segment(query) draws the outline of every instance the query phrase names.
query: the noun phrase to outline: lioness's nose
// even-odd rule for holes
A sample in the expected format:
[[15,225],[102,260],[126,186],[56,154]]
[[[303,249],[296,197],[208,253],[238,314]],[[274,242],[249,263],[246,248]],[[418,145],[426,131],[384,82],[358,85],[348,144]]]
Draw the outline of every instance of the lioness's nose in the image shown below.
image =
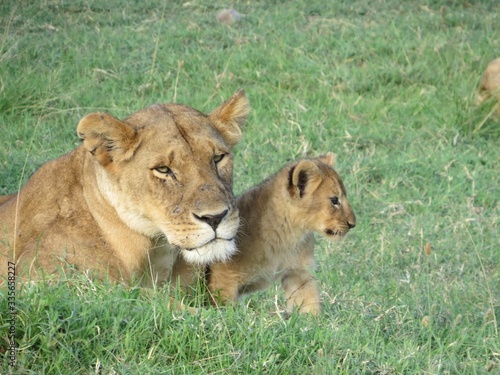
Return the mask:
[[217,228],[221,222],[228,212],[228,210],[227,209],[222,212],[218,214],[212,215],[207,215],[199,216],[195,214],[193,215],[199,220],[205,222],[211,226],[215,232]]

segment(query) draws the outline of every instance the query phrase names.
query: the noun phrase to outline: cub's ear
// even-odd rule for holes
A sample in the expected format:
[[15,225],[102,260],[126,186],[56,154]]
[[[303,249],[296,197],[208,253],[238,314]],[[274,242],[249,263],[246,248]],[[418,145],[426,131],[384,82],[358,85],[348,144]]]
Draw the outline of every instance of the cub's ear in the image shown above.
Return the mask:
[[291,196],[302,198],[306,194],[314,192],[321,182],[322,180],[320,171],[317,165],[312,160],[303,160],[289,170],[289,177],[288,190]]
[[332,152],[328,152],[327,154],[319,156],[317,159],[322,162],[332,167],[334,167],[336,163],[336,155]]
[[121,121],[106,113],[91,113],[80,120],[77,129],[78,136],[83,140],[83,145],[98,161],[101,165],[106,166],[114,161],[124,161],[131,158],[139,143],[139,138],[136,130],[129,125]]
[[242,129],[245,123],[248,114],[250,110],[250,105],[243,89],[240,89],[229,99],[209,114],[209,119],[220,133],[228,146],[232,147],[240,141],[242,136]]

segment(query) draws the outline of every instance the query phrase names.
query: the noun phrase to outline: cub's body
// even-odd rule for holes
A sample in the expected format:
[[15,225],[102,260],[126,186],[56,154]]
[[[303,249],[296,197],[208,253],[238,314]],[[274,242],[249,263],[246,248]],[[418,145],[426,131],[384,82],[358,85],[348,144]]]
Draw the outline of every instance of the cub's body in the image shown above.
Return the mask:
[[237,201],[237,205],[246,213],[241,222],[237,242],[238,251],[228,262],[211,264],[208,276],[208,286],[214,298],[224,303],[237,300],[242,294],[251,293],[266,289],[279,280],[284,290],[288,307],[300,306],[301,312],[310,312],[317,313],[320,309],[320,298],[317,283],[312,273],[315,267],[314,248],[314,236],[312,231],[304,229],[296,223],[283,206],[282,198],[273,191],[277,182],[272,180],[244,194]]

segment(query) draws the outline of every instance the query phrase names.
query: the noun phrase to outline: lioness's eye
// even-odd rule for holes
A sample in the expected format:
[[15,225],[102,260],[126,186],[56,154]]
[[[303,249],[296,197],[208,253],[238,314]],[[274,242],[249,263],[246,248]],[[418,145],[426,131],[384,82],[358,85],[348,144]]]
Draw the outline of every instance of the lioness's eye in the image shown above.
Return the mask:
[[213,157],[213,161],[216,163],[219,163],[224,158],[225,154],[219,154],[221,155],[216,155]]
[[162,174],[169,175],[170,177],[175,178],[175,175],[169,167],[165,166],[159,166],[154,168],[156,171]]
[[332,205],[336,206],[339,205],[340,202],[338,197],[335,196],[335,197],[330,198],[330,200],[332,204]]

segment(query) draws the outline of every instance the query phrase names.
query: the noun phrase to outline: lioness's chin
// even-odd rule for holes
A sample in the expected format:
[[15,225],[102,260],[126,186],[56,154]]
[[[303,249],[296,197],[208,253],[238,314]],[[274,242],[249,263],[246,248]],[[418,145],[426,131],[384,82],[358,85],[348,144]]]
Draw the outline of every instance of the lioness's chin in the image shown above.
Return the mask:
[[194,249],[183,249],[181,252],[187,262],[203,265],[221,261],[227,261],[236,251],[236,244],[234,239],[229,240],[219,239],[215,239],[204,245]]

